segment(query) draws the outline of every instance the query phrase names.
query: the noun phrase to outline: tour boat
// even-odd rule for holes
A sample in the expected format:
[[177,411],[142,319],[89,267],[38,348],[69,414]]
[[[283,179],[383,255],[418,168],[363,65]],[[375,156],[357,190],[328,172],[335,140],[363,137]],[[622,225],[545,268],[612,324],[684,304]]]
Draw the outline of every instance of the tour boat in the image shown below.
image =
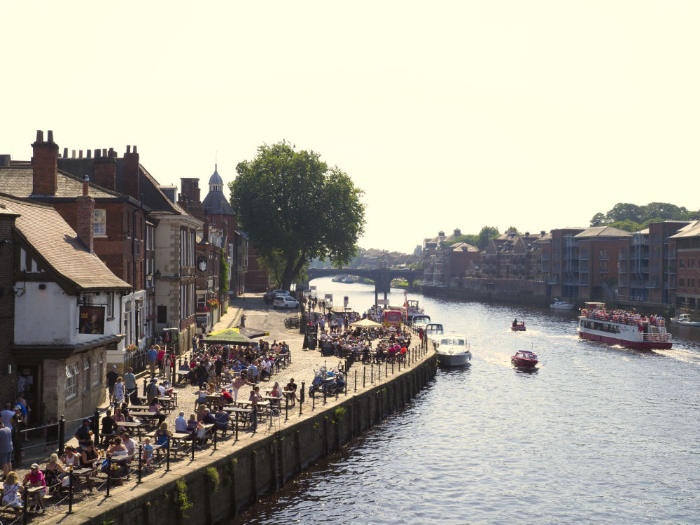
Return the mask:
[[677,317],[669,319],[674,323],[683,326],[700,327],[700,321],[692,321],[689,314],[685,313],[681,313]]
[[553,303],[549,304],[551,309],[560,310],[573,310],[575,307],[575,305],[566,301],[558,299],[555,299]]
[[418,314],[413,316],[411,324],[416,328],[425,327],[430,323],[431,319],[429,315],[423,314]]
[[672,335],[666,331],[665,323],[663,317],[647,316],[620,310],[607,311],[604,303],[592,302],[587,302],[579,315],[578,329],[579,337],[584,339],[622,346],[638,350],[669,349],[672,345]]
[[465,335],[444,334],[432,339],[436,344],[436,351],[440,365],[447,367],[463,366],[468,364],[471,358],[471,354]]
[[511,325],[511,330],[514,331],[526,331],[526,329],[524,321],[520,321],[522,322],[513,322]]
[[526,369],[533,368],[538,364],[538,360],[537,356],[534,352],[530,351],[517,351],[511,358],[511,362],[515,367],[520,368]]

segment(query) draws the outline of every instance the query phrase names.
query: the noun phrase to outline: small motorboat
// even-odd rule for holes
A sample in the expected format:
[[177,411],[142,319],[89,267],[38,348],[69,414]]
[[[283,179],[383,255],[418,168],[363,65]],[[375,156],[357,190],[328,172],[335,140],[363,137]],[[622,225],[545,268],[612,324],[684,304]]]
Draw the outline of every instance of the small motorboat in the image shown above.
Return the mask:
[[512,324],[511,326],[511,330],[514,331],[526,331],[526,329],[524,321],[519,322],[518,323],[516,319]]
[[528,369],[534,368],[538,364],[538,360],[537,356],[534,352],[530,351],[517,351],[511,358],[511,364],[517,368]]
[[573,310],[575,307],[575,305],[566,301],[558,299],[555,298],[554,302],[550,304],[550,309],[559,310]]
[[669,320],[675,324],[683,326],[700,327],[700,321],[693,321],[688,313],[681,313],[677,317],[673,317]]
[[425,326],[424,332],[426,337],[433,337],[444,334],[444,329],[442,323],[430,323]]

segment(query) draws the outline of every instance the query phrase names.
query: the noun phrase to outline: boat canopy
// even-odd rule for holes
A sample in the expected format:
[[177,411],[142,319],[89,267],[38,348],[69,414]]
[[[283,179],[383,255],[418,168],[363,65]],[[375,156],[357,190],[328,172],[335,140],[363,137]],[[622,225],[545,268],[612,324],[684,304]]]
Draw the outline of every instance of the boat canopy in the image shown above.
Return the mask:
[[586,308],[601,309],[605,309],[605,303],[601,302],[586,302],[584,303],[586,307]]
[[466,342],[465,338],[460,336],[451,336],[449,337],[442,337],[440,340],[440,345],[446,345],[465,346]]

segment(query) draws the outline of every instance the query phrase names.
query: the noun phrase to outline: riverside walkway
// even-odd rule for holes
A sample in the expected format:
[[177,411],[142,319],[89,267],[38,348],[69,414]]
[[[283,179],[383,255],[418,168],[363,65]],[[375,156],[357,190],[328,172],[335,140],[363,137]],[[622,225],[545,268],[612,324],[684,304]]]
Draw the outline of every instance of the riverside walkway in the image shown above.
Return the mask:
[[[215,444],[210,440],[206,448],[172,458],[168,466],[162,462],[154,471],[138,473],[138,466],[132,466],[129,479],[118,486],[111,486],[108,495],[105,480],[99,480],[96,491],[91,493],[85,490],[75,491],[70,514],[65,498],[58,503],[48,504],[46,514],[28,514],[29,522],[70,524],[85,523],[130,501],[182,478],[192,472],[214,464],[238,450],[268,438],[276,432],[319,414],[323,410],[330,409],[363,392],[376,387],[419,365],[432,355],[432,351],[419,351],[417,336],[409,352],[408,364],[401,367],[354,364],[347,377],[347,390],[325,400],[317,394],[314,400],[308,396],[308,387],[316,370],[323,366],[334,367],[341,361],[336,357],[323,357],[318,350],[302,350],[303,337],[298,330],[286,330],[283,320],[294,313],[276,311],[264,304],[259,294],[248,294],[236,300],[213,329],[217,330],[239,325],[242,313],[246,318],[246,326],[270,332],[264,339],[268,341],[285,341],[290,347],[291,363],[272,376],[271,380],[258,383],[262,391],[271,388],[276,380],[284,386],[292,376],[300,387],[296,394],[301,395],[302,382],[305,388],[303,404],[298,402],[287,411],[283,402],[279,417],[270,417],[259,423],[255,433],[248,431],[228,432],[225,438],[219,438]],[[167,415],[168,429],[174,429],[174,420],[181,411],[187,416],[194,412],[196,394],[192,385],[177,386],[178,406]],[[238,399],[247,400],[251,387],[246,385],[239,390]],[[23,523],[23,515],[14,522]],[[138,449],[139,438],[135,437]]]

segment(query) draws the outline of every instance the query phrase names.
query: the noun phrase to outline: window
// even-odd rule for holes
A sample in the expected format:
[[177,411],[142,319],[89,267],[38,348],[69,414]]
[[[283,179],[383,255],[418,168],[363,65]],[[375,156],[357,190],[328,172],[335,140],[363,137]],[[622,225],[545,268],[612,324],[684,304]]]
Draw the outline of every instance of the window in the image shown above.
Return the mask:
[[91,374],[91,385],[95,386],[100,384],[101,376],[101,365],[102,359],[100,356],[96,361],[92,361]]
[[90,359],[88,358],[83,358],[83,372],[85,377],[84,384],[84,389],[85,391],[89,391],[90,387],[90,376],[91,366]]
[[113,310],[114,302],[114,292],[109,292],[107,293],[106,294],[106,315],[107,319],[114,319],[114,308]]
[[93,232],[95,236],[106,236],[106,210],[102,209],[95,209],[93,213]]
[[158,305],[157,308],[157,322],[161,324],[166,324],[167,322],[167,306],[163,305]]
[[683,278],[679,278],[678,281],[678,286],[683,287],[684,287],[685,282]]
[[66,394],[65,396],[66,400],[71,399],[77,396],[77,383],[78,379],[77,374],[77,368],[73,365],[66,365]]

